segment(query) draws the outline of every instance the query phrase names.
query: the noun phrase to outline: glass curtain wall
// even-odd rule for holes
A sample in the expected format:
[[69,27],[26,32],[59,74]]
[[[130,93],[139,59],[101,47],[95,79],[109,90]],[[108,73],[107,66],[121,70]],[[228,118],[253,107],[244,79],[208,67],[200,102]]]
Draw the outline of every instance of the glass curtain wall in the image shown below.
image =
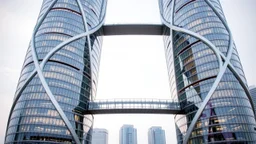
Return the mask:
[[91,130],[93,123],[93,115],[84,115],[84,111],[88,108],[88,101],[93,100],[96,94],[101,50],[102,40],[102,31],[99,30],[88,37],[82,37],[68,43],[58,51],[51,56],[42,69],[43,76],[50,90],[65,116],[71,125],[71,128],[68,128],[67,123],[61,115],[56,106],[50,98],[47,91],[43,85],[42,79],[36,74],[30,77],[35,69],[35,62],[33,59],[33,49],[35,50],[37,59],[40,65],[48,54],[52,52],[56,46],[63,43],[80,34],[90,31],[102,23],[105,16],[106,4],[106,0],[43,0],[42,7],[39,16],[34,35],[27,51],[17,88],[15,98],[16,100],[13,105],[8,122],[6,133],[5,143],[77,143],[71,131],[73,129],[80,142],[84,144],[91,143]]
[[[181,108],[185,111],[186,115],[176,115],[175,119],[178,144],[187,143],[191,144],[210,143],[255,143],[256,139],[255,119],[249,96],[247,84],[237,50],[227,26],[225,17],[219,0],[160,0],[160,5],[161,17],[166,27],[164,31],[164,35],[165,49],[171,88],[172,96],[180,102]],[[201,106],[203,109],[196,118],[196,113],[200,110]],[[227,67],[224,67],[226,61],[230,62]],[[189,141],[184,141],[187,136]]]

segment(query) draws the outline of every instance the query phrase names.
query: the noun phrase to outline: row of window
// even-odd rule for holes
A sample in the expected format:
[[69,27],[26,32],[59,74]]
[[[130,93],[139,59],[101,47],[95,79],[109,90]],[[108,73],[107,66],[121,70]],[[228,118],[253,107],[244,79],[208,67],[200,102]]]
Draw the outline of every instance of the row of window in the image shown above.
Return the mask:
[[237,132],[219,132],[221,133],[216,133],[209,136],[204,135],[202,136],[196,137],[189,140],[188,144],[201,144],[206,143],[213,144],[217,142],[220,143],[226,143],[239,144],[243,143],[250,144],[254,144],[256,139],[255,140],[256,135],[255,133]]

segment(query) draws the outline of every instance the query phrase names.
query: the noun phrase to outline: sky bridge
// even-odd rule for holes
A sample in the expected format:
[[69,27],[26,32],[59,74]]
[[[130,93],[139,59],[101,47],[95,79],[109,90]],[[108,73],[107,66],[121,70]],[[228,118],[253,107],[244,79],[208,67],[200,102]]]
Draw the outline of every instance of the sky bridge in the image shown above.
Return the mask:
[[180,108],[180,107],[179,103],[171,100],[153,99],[110,99],[108,100],[97,100],[90,102],[89,103],[89,107],[87,113],[88,114],[121,114],[125,113],[132,114],[183,114],[183,112]]
[[103,35],[105,36],[109,36],[126,35],[151,35],[160,36],[164,34],[164,28],[166,28],[167,27],[161,24],[110,24],[107,25],[103,25],[102,27],[103,31]]

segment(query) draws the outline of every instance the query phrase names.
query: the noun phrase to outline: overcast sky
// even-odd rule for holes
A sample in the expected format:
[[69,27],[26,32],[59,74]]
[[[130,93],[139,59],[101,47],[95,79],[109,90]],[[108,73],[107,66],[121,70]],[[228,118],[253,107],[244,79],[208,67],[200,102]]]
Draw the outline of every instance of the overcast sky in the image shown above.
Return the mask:
[[[164,52],[163,42],[161,36],[113,36],[104,38],[99,78],[98,94],[97,98],[101,99],[120,98],[147,98],[168,99],[170,96]],[[0,125],[0,143],[3,143],[7,120],[17,83],[25,55],[40,8],[42,0],[0,0],[0,15],[1,19],[0,24],[0,85],[1,106]],[[256,84],[256,78],[254,75],[256,72],[255,60],[253,59],[256,55],[255,39],[256,27],[256,0],[221,0],[223,8],[239,52],[241,60],[249,85]],[[176,137],[173,116],[169,115],[101,115],[95,117],[95,122],[94,127],[108,129],[109,133],[109,144],[118,144],[119,132],[120,127],[124,124],[132,124],[137,128],[138,134],[138,144],[147,144],[147,132],[150,126],[161,126],[166,130],[167,144],[176,143]],[[110,24],[123,23],[160,23],[157,0],[108,0],[106,23]]]

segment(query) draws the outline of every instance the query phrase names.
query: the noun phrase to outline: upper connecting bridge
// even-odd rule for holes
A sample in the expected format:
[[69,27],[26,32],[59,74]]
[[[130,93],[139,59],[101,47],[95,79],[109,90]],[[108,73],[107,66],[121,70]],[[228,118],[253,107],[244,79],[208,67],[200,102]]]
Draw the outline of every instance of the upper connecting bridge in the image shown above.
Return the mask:
[[164,28],[168,28],[164,25],[160,24],[110,24],[106,25],[103,25],[102,27],[103,31],[103,35],[106,36],[124,35],[156,35],[160,36],[164,34]]

